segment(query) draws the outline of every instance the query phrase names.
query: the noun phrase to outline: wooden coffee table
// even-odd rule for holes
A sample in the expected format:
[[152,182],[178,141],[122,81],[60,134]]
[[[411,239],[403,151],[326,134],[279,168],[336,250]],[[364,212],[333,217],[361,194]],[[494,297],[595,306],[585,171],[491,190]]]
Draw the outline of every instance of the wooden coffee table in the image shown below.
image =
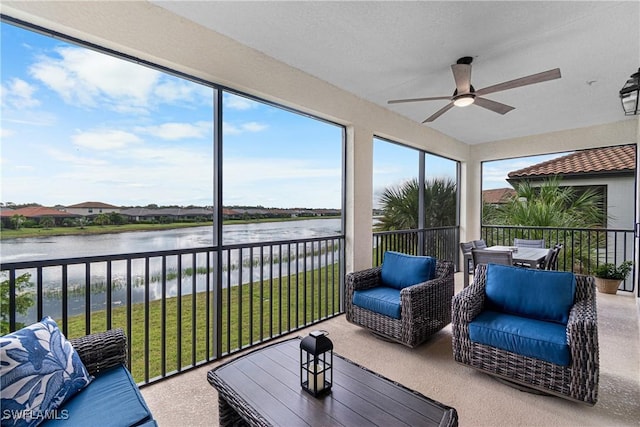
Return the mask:
[[391,426],[458,426],[458,419],[456,410],[433,400],[400,384],[393,382],[334,353],[333,382],[331,393],[323,397],[315,398],[300,388],[299,339],[294,338],[259,349],[224,364],[208,372],[208,382],[218,390],[220,425],[291,426],[361,426],[368,425]]

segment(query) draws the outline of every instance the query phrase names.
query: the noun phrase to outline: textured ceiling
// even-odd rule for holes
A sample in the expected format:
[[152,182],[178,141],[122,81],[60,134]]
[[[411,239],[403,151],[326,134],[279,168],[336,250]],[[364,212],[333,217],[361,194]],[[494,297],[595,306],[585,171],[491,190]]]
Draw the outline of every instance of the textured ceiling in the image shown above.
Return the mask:
[[455,87],[450,65],[463,56],[474,57],[471,80],[476,89],[555,68],[561,68],[561,79],[487,95],[490,99],[513,106],[514,110],[503,116],[477,106],[452,109],[435,121],[426,125],[464,142],[471,144],[625,120],[617,93],[624,83],[640,67],[640,1],[557,2],[420,1],[416,2],[366,1],[237,2],[215,1],[152,1],[154,4],[211,29],[365,99],[420,122],[445,105],[448,101],[435,101],[389,105],[385,101],[392,99],[451,95]]

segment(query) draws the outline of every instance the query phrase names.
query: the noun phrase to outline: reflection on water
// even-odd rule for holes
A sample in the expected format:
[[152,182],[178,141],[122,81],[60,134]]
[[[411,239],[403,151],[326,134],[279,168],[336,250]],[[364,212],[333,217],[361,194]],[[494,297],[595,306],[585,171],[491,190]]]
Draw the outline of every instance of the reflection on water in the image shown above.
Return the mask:
[[[43,238],[15,239],[2,241],[2,262],[66,258],[125,253],[151,252],[164,250],[200,247],[206,248],[212,246],[212,231],[209,226],[184,229],[82,236],[64,236]],[[338,259],[337,247],[331,241],[304,244],[267,246],[262,252],[258,249],[250,249],[224,251],[222,269],[223,287],[269,278],[272,270],[283,277],[310,269],[312,257],[314,268],[322,267]],[[340,219],[314,219],[289,222],[244,224],[224,226],[224,244],[251,243],[320,237],[340,234]],[[163,277],[163,259],[159,257],[149,259],[149,275],[147,279],[145,259],[135,259],[131,261],[129,268],[132,285],[131,303],[144,302],[147,287],[150,301],[178,295],[178,256],[167,256],[164,260],[166,269]],[[108,281],[111,285],[113,307],[127,304],[127,261],[113,261],[109,270],[106,262],[92,263],[90,273],[91,294],[90,299],[91,311],[106,309],[107,302],[106,291]],[[181,295],[210,290],[214,281],[212,271],[207,270],[207,257],[211,266],[214,262],[213,252],[206,251],[195,255],[187,254],[181,256]],[[48,267],[42,269],[43,297],[44,313],[57,318],[61,317],[61,267]],[[68,315],[84,314],[85,309],[85,292],[86,272],[84,264],[70,265],[67,270],[68,296]],[[35,320],[36,310],[33,306],[25,318],[17,321]],[[30,271],[32,284],[37,280],[37,270]],[[28,271],[21,271],[16,274],[22,274]]]
[[[213,246],[213,232],[210,226],[178,229],[119,233],[95,235],[61,236],[54,236],[42,238],[29,238],[5,239],[0,242],[0,254],[3,262],[13,262],[132,253]],[[253,243],[294,239],[303,239],[340,234],[341,226],[340,219],[312,219],[308,220],[223,225],[223,244]]]

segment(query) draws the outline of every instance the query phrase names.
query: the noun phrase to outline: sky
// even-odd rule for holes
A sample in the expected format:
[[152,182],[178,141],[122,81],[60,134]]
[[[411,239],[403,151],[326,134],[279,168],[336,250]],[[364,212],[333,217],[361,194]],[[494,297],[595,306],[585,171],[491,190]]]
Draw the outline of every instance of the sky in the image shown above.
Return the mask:
[[[21,204],[34,202],[47,206],[70,205],[88,201],[98,201],[120,206],[171,205],[209,206],[213,204],[213,88],[1,22],[0,202]],[[291,208],[341,208],[342,129],[343,128],[226,92],[223,97],[223,204]],[[417,174],[418,151],[376,139],[374,143],[374,200],[388,185],[397,185]],[[513,161],[486,166],[483,189],[506,187],[505,174],[526,164]],[[427,177],[456,177],[455,161],[427,155]]]

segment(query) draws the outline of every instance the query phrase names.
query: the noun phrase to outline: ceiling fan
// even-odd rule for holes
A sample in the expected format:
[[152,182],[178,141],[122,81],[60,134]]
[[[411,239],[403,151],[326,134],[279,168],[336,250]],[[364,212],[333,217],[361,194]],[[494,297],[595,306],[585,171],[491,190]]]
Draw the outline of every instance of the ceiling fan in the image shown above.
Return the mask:
[[426,119],[421,123],[432,122],[454,106],[465,107],[474,104],[500,114],[505,114],[515,108],[505,104],[490,100],[481,96],[497,92],[547,81],[560,78],[561,76],[560,69],[558,68],[497,84],[477,90],[471,85],[471,69],[472,57],[463,57],[458,60],[456,64],[451,65],[456,85],[456,88],[452,96],[445,96],[407,99],[389,100],[388,104],[416,102],[438,100],[451,100],[448,104]]

